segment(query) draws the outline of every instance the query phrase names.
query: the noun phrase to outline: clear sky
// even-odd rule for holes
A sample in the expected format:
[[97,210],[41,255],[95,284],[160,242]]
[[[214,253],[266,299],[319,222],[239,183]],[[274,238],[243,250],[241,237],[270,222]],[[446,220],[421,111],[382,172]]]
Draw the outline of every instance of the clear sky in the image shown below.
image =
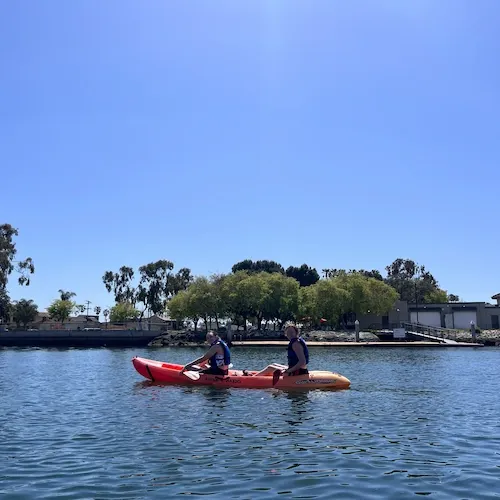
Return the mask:
[[363,1],[241,0],[148,0],[49,0],[3,2],[0,17],[0,219],[19,228],[18,257],[32,256],[37,269],[30,288],[22,289],[10,280],[11,298],[31,297],[44,309],[61,288],[77,292],[77,299],[105,307],[114,304],[100,280],[104,272],[126,264],[135,267],[164,257],[199,274],[229,271],[234,263],[245,258],[277,260],[285,266],[305,263],[317,267],[382,269],[397,257],[411,258],[428,267],[443,288],[467,300],[486,301],[500,290],[499,243],[500,69],[499,0],[367,0]]

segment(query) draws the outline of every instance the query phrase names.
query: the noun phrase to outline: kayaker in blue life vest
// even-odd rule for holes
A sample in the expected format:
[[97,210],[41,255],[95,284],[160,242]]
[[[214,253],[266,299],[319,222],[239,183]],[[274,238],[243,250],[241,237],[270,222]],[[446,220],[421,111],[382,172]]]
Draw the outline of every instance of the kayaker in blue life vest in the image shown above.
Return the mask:
[[194,365],[198,365],[208,361],[209,367],[205,369],[200,370],[200,373],[227,376],[230,363],[230,351],[226,343],[219,337],[217,333],[211,331],[207,333],[206,340],[210,346],[209,350],[201,357],[185,365],[181,371],[181,373],[192,368]]
[[283,376],[294,376],[308,374],[307,365],[309,361],[309,352],[305,341],[300,337],[298,328],[292,324],[286,324],[284,332],[285,336],[289,339],[288,350],[288,369],[283,371]]

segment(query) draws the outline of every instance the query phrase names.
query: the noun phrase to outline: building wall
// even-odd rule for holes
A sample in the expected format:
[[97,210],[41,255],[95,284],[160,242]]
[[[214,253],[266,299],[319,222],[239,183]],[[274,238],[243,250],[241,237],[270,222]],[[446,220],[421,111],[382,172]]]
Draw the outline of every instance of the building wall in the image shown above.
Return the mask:
[[378,315],[370,313],[362,315],[357,315],[357,319],[360,324],[360,329],[371,329],[391,328],[395,327],[401,323],[409,321],[408,305],[406,301],[397,301],[391,310],[385,315]]
[[[467,329],[470,324],[469,320],[463,322],[463,317],[469,315],[472,319],[474,311],[476,315],[475,320],[475,325],[481,329],[493,329],[492,317],[498,315],[500,320],[500,307],[496,306],[492,306],[483,302],[460,302],[458,303],[434,304],[424,304],[418,306],[418,312],[433,311],[439,311],[441,318],[441,327],[448,328],[456,328]],[[409,304],[410,318],[412,317],[412,312],[416,312],[416,308],[414,304]],[[458,315],[462,316],[461,320]]]

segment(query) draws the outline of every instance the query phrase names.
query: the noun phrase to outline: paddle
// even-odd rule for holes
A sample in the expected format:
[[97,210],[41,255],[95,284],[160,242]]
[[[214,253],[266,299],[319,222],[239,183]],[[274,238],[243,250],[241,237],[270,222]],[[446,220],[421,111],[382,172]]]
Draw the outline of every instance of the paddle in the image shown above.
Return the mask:
[[200,376],[200,374],[199,372],[191,371],[185,371],[181,373],[193,381],[199,380]]
[[[194,381],[199,380],[200,378],[200,373],[197,371],[188,370],[190,371],[186,371],[182,372],[182,374]],[[192,368],[195,370],[200,370],[204,369],[200,366],[198,365],[194,365],[190,368]],[[233,363],[229,363],[229,368],[233,367]]]
[[188,370],[190,371],[184,371],[181,373],[192,380],[199,380],[200,376],[200,373],[197,372],[200,370],[202,370],[202,367],[198,365],[192,365],[192,367],[190,367],[196,371]]
[[273,373],[273,379],[272,384],[274,387],[279,380],[282,374],[282,370],[280,369],[276,369]]

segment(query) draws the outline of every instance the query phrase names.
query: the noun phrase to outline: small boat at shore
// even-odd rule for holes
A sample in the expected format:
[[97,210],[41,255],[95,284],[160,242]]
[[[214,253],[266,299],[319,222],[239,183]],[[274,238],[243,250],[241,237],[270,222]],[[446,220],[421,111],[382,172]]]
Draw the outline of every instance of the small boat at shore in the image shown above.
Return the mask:
[[268,388],[287,389],[347,389],[350,385],[350,380],[340,374],[328,371],[312,371],[304,375],[283,377],[279,365],[272,365],[260,371],[234,370],[230,369],[227,376],[210,375],[192,371],[181,372],[183,365],[162,362],[134,356],[132,363],[137,372],[145,378],[157,383],[184,385],[206,385],[220,387],[251,388],[260,389]]

